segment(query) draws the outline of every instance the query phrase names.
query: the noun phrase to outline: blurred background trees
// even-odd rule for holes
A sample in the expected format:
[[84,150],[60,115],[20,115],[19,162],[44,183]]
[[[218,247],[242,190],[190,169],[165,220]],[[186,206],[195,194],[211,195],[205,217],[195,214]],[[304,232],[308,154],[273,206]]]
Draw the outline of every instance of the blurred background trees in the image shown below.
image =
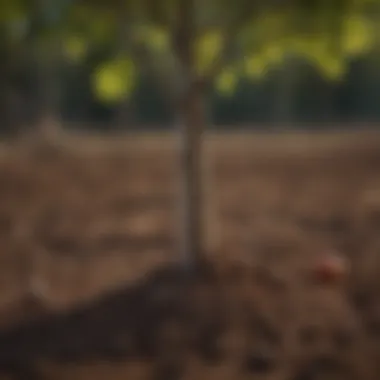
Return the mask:
[[[45,125],[52,127],[54,119],[71,128],[94,128],[99,130],[147,128],[160,130],[170,128],[175,118],[167,96],[183,79],[176,68],[176,62],[171,51],[170,31],[175,25],[177,0],[114,0],[107,2],[96,0],[1,0],[0,5],[0,46],[2,53],[0,63],[0,107],[1,133],[11,133]],[[274,1],[269,3],[219,0],[195,1],[198,22],[194,49],[197,73],[206,72],[220,53],[226,38],[230,47],[224,52],[226,64],[219,68],[208,93],[210,104],[207,114],[217,128],[227,128],[232,124],[260,128],[292,126],[306,128],[322,128],[331,124],[348,126],[376,122],[380,119],[379,35],[380,2],[376,0]],[[242,25],[226,27],[236,17]],[[237,12],[242,11],[245,17],[241,19]]]

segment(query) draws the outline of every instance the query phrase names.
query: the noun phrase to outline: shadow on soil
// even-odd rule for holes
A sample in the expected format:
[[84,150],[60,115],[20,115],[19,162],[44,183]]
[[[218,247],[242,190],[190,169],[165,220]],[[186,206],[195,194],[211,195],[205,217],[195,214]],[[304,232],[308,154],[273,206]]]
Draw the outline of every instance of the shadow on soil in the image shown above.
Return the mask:
[[[313,315],[300,320],[296,314],[298,310],[289,305],[289,297],[296,297],[291,288],[272,273],[257,266],[248,268],[246,264],[236,262],[223,268],[210,264],[205,265],[196,276],[187,274],[174,265],[165,265],[151,273],[137,285],[116,291],[73,311],[47,316],[0,333],[0,371],[18,380],[45,379],[38,365],[41,361],[58,363],[62,365],[103,361],[111,363],[137,360],[151,366],[149,378],[156,380],[172,380],[184,378],[195,359],[209,367],[215,367],[227,364],[234,369],[232,375],[236,378],[266,378],[270,376],[293,380],[308,380],[325,378],[342,379],[375,379],[378,375],[368,368],[366,345],[363,341],[362,331],[355,324],[347,324],[340,319],[343,312],[347,319],[347,309],[343,307],[337,314],[333,303],[341,303],[343,298],[352,307],[351,299],[342,295],[339,289],[323,289],[308,278],[303,279],[303,286],[313,308],[309,310]],[[302,308],[307,310],[307,303],[303,300]],[[296,298],[294,304],[301,302]]]

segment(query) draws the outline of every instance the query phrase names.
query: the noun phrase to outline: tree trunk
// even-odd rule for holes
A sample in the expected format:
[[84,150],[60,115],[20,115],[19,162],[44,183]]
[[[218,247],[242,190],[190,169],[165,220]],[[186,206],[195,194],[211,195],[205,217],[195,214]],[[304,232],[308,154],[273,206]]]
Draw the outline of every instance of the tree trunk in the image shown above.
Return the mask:
[[40,61],[38,69],[38,73],[39,81],[38,85],[39,89],[38,94],[37,115],[36,135],[43,140],[52,141],[56,140],[62,133],[58,110],[59,106],[59,97],[58,80],[55,71],[54,62],[49,62],[46,64]]
[[12,85],[10,80],[12,71],[11,72],[12,60],[6,60],[2,62],[0,69],[1,84],[0,89],[0,120],[1,124],[0,131],[0,136],[14,137],[16,136],[21,123],[22,116],[22,110],[19,93]]
[[[128,8],[126,2],[120,4],[118,19],[118,49],[117,53],[119,53],[123,56],[124,55],[128,55],[129,51],[129,43],[130,25],[126,20],[128,20]],[[125,131],[131,123],[130,116],[131,110],[130,103],[129,99],[125,97],[121,102],[116,111],[115,118],[115,124],[114,129],[118,131]]]
[[[343,37],[344,29],[345,13],[347,10],[347,2],[344,0],[340,0],[335,3],[335,8],[332,10],[329,22],[331,30],[331,51],[332,55],[339,58],[343,55],[342,48]],[[330,86],[330,91],[326,98],[326,108],[327,120],[330,124],[331,121],[335,127],[336,123],[340,124],[341,121],[338,112],[337,105],[339,93],[340,83],[333,80]]]
[[295,88],[298,71],[299,69],[296,60],[292,59],[294,57],[287,57],[287,59],[284,63],[281,71],[278,85],[278,89],[276,93],[273,116],[273,123],[275,130],[280,131],[288,130],[292,127],[293,119],[293,108]]
[[217,234],[213,232],[217,224],[212,220],[215,210],[206,191],[210,191],[208,172],[206,165],[208,158],[203,146],[205,128],[207,123],[205,95],[207,86],[194,75],[196,58],[194,54],[194,42],[197,36],[196,9],[196,0],[179,0],[177,4],[176,24],[173,29],[171,41],[173,50],[177,58],[179,71],[176,85],[178,92],[179,103],[174,99],[176,109],[177,109],[181,128],[180,135],[182,144],[181,149],[180,172],[181,178],[180,225],[181,230],[180,237],[180,252],[182,256],[185,270],[195,271],[205,262],[205,256],[215,249],[217,241]]
[[[48,52],[38,50],[39,33],[44,31],[44,28],[53,28],[55,20],[51,19],[50,10],[46,8],[49,4],[44,0],[38,0],[35,17],[37,25],[36,32],[31,42],[34,46],[34,56],[36,67],[37,91],[37,110],[35,132],[36,137],[45,140],[55,140],[61,133],[61,127],[59,111],[60,103],[60,92],[59,73],[62,56],[62,41],[60,35],[50,39],[47,43]],[[54,29],[50,32],[56,33]]]
[[180,234],[180,250],[185,268],[193,270],[202,265],[205,255],[216,249],[218,236],[216,230],[217,224],[214,218],[215,212],[210,192],[211,186],[207,164],[209,157],[204,148],[204,134],[207,123],[206,106],[203,90],[193,85],[185,96],[181,104],[179,120],[181,143],[181,158],[180,162],[181,188],[180,212],[181,212],[180,226],[182,230]]
[[132,107],[130,101],[127,99],[123,99],[121,103],[115,113],[115,121],[114,130],[119,131],[125,131],[131,129],[133,117],[132,116]]

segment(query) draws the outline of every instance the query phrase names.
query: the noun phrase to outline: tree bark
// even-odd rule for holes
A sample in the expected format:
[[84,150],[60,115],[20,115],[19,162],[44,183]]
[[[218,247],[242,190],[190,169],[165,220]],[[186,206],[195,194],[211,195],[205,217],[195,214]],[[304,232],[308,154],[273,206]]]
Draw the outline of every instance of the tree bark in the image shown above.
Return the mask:
[[278,131],[285,131],[292,127],[293,119],[293,109],[294,95],[297,76],[299,69],[296,60],[292,59],[294,57],[287,57],[287,59],[284,63],[281,72],[278,85],[278,90],[276,94],[274,107],[273,120],[273,126]]
[[38,82],[39,89],[38,94],[37,115],[36,135],[43,140],[52,141],[56,140],[60,136],[62,132],[59,115],[59,90],[58,79],[55,70],[55,66],[56,62],[43,62],[39,62],[38,72],[39,84]]
[[180,250],[184,260],[185,266],[193,269],[201,263],[203,257],[202,246],[204,230],[204,220],[202,216],[203,203],[202,184],[202,164],[203,144],[202,137],[204,125],[204,108],[202,95],[191,88],[182,101],[179,118],[180,128],[181,146],[180,175],[182,176],[181,181],[181,193],[182,197],[180,204],[182,234],[180,234]]
[[207,124],[206,104],[204,90],[199,86],[193,85],[185,95],[180,106],[179,122],[181,142],[180,178],[181,190],[180,210],[181,214],[180,225],[181,230],[180,237],[180,250],[185,268],[195,270],[201,266],[205,259],[206,255],[217,248],[217,224],[215,218],[215,209],[210,192],[212,189],[208,162],[210,157],[204,146],[204,135]]
[[[34,134],[39,138],[46,140],[54,140],[62,133],[59,113],[60,97],[59,68],[61,63],[62,45],[61,36],[56,36],[48,40],[44,48],[49,51],[39,51],[38,46],[40,42],[40,33],[53,27],[55,21],[50,18],[49,11],[45,12],[48,4],[45,0],[38,0],[36,4],[34,19],[36,29],[32,35],[30,43],[34,48],[33,54],[36,67],[37,92],[36,101],[36,124]],[[57,33],[53,28],[50,33]]]
[[120,132],[120,131],[124,131],[128,130],[132,126],[131,109],[130,103],[128,99],[123,99],[121,103],[118,107],[115,113],[115,122],[114,129]]
[[[345,13],[347,10],[347,2],[343,0],[340,0],[335,3],[335,8],[332,10],[330,18],[327,22],[329,22],[331,33],[330,47],[332,55],[339,58],[343,55],[342,48],[342,41],[344,30],[344,23]],[[337,115],[337,104],[339,93],[339,89],[340,85],[339,82],[332,81],[330,85],[329,93],[325,97],[326,118],[328,122],[333,124],[341,122],[339,113]]]
[[180,204],[180,251],[185,270],[193,271],[199,269],[206,259],[205,255],[215,248],[216,236],[211,229],[213,225],[212,220],[215,210],[207,193],[210,189],[209,173],[206,166],[208,158],[203,146],[205,128],[207,124],[206,107],[205,99],[207,86],[194,72],[195,60],[193,45],[197,35],[195,17],[196,4],[194,0],[180,0],[178,4],[176,22],[172,36],[172,47],[178,60],[179,73],[178,77],[177,90],[179,102],[174,100],[179,119],[181,144],[180,159],[180,182],[181,186],[180,193],[181,197]]

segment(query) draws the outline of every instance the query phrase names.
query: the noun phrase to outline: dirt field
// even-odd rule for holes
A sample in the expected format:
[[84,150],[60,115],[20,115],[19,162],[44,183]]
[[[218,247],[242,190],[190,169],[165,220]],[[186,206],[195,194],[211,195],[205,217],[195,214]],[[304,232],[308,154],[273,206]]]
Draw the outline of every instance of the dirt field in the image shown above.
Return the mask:
[[[187,278],[176,266],[176,196],[178,188],[175,139],[168,137],[135,137],[119,141],[80,137],[70,140],[61,149],[24,146],[0,147],[0,372],[17,380],[51,379],[212,380],[266,379],[271,380],[379,379],[380,372],[380,135],[331,135],[231,136],[208,137],[208,151],[215,159],[213,188],[221,224],[222,249],[209,257],[209,263],[197,277]],[[348,274],[337,283],[327,285],[316,282],[312,271],[320,257],[333,250],[341,252],[350,264]]]

